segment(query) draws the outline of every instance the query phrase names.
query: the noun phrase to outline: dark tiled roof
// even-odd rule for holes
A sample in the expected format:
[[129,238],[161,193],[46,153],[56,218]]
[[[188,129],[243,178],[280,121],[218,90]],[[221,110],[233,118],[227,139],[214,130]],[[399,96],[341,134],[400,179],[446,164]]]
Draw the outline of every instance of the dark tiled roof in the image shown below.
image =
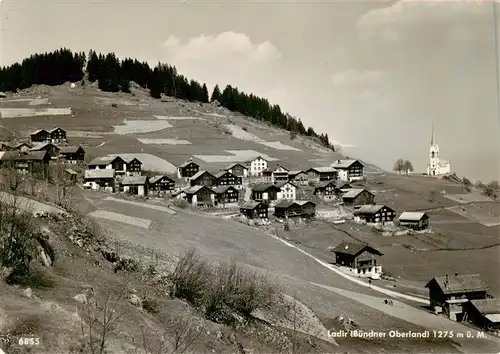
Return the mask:
[[271,188],[278,189],[280,188],[275,185],[266,183],[259,183],[261,184],[256,184],[252,189],[252,191],[257,192],[264,192]]
[[435,281],[441,289],[445,294],[461,292],[481,291],[485,291],[489,289],[488,285],[482,280],[479,274],[472,274],[462,275],[454,275],[448,276],[448,280],[445,275],[444,277],[434,277],[426,286],[428,288],[431,282]]
[[355,256],[359,254],[366,249],[371,253],[382,255],[382,253],[366,244],[354,243],[352,243],[343,241],[338,245],[332,249],[332,252],[336,253],[340,253],[347,254]]
[[255,201],[248,201],[243,203],[240,206],[241,209],[253,210],[254,209],[262,203]]
[[489,314],[500,314],[500,299],[498,298],[494,298],[492,299],[470,300],[471,304],[482,314],[484,315]]
[[229,186],[219,186],[213,189],[217,194],[221,194],[226,192],[227,190],[232,189],[236,190],[233,186],[227,185]]
[[79,149],[84,149],[79,146],[69,146],[67,147],[62,147],[61,150],[61,154],[76,153],[77,153]]

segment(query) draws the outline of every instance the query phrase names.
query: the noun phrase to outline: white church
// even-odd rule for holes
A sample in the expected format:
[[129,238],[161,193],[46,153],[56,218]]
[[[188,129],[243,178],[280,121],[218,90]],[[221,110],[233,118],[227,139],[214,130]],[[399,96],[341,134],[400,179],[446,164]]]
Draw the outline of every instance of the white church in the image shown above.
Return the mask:
[[439,147],[434,138],[434,123],[433,121],[432,132],[430,150],[430,162],[427,168],[427,174],[429,175],[436,176],[443,175],[451,173],[451,165],[449,161],[444,160],[440,160],[439,153]]

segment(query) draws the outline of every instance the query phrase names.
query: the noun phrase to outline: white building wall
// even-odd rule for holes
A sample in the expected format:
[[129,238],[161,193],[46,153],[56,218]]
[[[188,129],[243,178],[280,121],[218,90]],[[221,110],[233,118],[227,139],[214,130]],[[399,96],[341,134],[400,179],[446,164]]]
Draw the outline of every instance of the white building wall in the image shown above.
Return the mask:
[[338,179],[341,180],[345,181],[349,181],[348,177],[347,170],[342,169],[338,169]]
[[250,175],[253,176],[261,176],[263,170],[267,169],[267,161],[261,158],[257,158],[250,163]]
[[138,195],[140,196],[144,196],[145,194],[145,187],[141,185],[142,186],[138,186]]
[[295,200],[296,198],[296,187],[288,183],[287,183],[280,188],[280,192],[278,192],[277,197],[278,200]]

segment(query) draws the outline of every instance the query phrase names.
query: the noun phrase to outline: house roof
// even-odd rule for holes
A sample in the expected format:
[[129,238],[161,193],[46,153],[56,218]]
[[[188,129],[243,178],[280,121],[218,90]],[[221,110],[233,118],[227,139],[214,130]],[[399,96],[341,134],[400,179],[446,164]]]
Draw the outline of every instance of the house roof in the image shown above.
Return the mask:
[[306,205],[307,204],[311,204],[315,205],[317,204],[311,201],[305,200],[295,200],[294,202],[299,205],[302,206]]
[[84,149],[80,146],[69,146],[67,147],[63,147],[60,149],[61,154],[64,154],[77,153],[79,149]]
[[260,184],[256,184],[252,189],[253,192],[264,192],[271,188],[278,189],[280,188],[273,184],[263,183],[258,183]]
[[55,149],[60,150],[60,148],[53,144],[49,142],[44,142],[46,143],[42,143],[34,145],[32,148],[29,149],[32,151],[37,151],[41,150],[50,145],[54,147]]
[[488,285],[482,280],[479,274],[469,274],[465,275],[454,275],[446,277],[435,277],[430,280],[425,287],[429,288],[432,282],[436,282],[444,294],[448,294],[461,292],[484,291],[489,289]]
[[322,166],[320,167],[312,167],[307,171],[313,170],[319,173],[330,173],[338,171],[334,168],[330,166]]
[[310,201],[304,200],[298,200],[292,201],[288,200],[284,200],[275,205],[275,208],[287,208],[295,204],[301,206],[303,206],[309,203],[316,205],[315,203]]
[[334,162],[331,166],[336,168],[339,169],[346,169],[356,162],[360,163],[362,165],[358,160],[352,159],[346,159],[342,160],[338,160]]
[[248,170],[248,168],[242,164],[240,163],[233,163],[229,165],[222,169],[225,170],[226,170],[226,171],[231,169],[235,167],[236,166],[241,166],[243,168]]
[[28,153],[21,153],[18,151],[7,151],[3,152],[0,152],[0,160],[5,161],[40,161],[46,159],[48,153],[45,151],[31,151]]
[[405,211],[399,216],[398,220],[403,221],[401,220],[408,221],[419,221],[427,214],[423,212],[407,212]]
[[358,196],[358,195],[364,191],[365,191],[373,195],[373,194],[365,189],[361,189],[354,188],[350,189],[349,189],[346,193],[342,195],[342,198],[354,198]]
[[209,174],[212,176],[213,176],[211,173],[205,170],[202,170],[198,172],[189,179],[194,180],[195,180],[200,177],[204,174],[208,173]]
[[116,159],[119,158],[123,160],[121,157],[117,156],[102,156],[94,159],[88,164],[91,165],[107,165],[111,163]]
[[235,175],[230,172],[226,170],[221,170],[223,171],[220,171],[213,175],[217,178],[219,178],[226,174],[230,174],[236,177]]
[[341,180],[335,180],[335,185],[337,189],[341,189],[346,187],[347,185],[347,188],[351,188],[351,186],[349,182]]
[[121,158],[128,164],[129,164],[134,161],[136,161],[140,164],[142,164],[142,163],[138,158],[134,157],[124,157],[126,158]]
[[85,175],[85,179],[102,178],[109,178],[113,179],[115,171],[112,169],[95,169],[91,170],[85,170],[84,177]]
[[287,184],[289,184],[295,187],[296,189],[297,187],[297,185],[296,185],[290,181],[285,181],[278,183],[275,185],[279,188],[280,188],[286,185]]
[[372,247],[366,244],[354,243],[342,241],[339,245],[332,249],[332,252],[337,253],[347,254],[349,255],[356,256],[360,254],[364,251],[367,250],[368,252],[382,256],[383,254],[379,251]]
[[198,166],[199,166],[199,165],[195,163],[192,159],[190,159],[184,162],[180,165],[177,167],[181,168],[185,167],[192,163],[193,163]]
[[240,209],[252,210],[254,209],[261,204],[261,202],[255,201],[248,201],[246,202],[245,202],[240,205]]
[[500,314],[500,299],[498,298],[493,298],[491,299],[470,300],[470,302],[480,313],[484,315],[489,314]]
[[391,210],[393,210],[385,205],[378,204],[380,205],[364,205],[359,208],[360,209],[355,210],[353,214],[356,215],[373,215],[380,211],[381,209],[385,207]]
[[288,172],[289,176],[295,176],[301,173],[304,173],[304,171],[300,170],[292,170],[294,171],[290,171]]
[[335,180],[328,180],[330,181],[325,181],[321,182],[316,185],[315,189],[319,189],[326,188],[328,185],[332,184],[336,187]]
[[213,191],[218,194],[220,194],[224,193],[228,190],[230,189],[234,189],[236,190],[233,186],[229,185],[225,185],[227,186],[219,186],[215,188],[213,188]]
[[188,194],[195,194],[201,190],[205,188],[212,192],[213,193],[215,193],[216,192],[212,189],[206,186],[194,186],[184,190],[185,193]]
[[42,132],[44,132],[48,134],[50,133],[46,130],[44,129],[39,129],[31,133],[30,134],[30,135],[34,135],[38,134]]
[[30,145],[25,142],[14,142],[10,141],[12,142],[0,142],[0,146],[3,145],[11,147],[16,149],[24,145],[30,147]]
[[59,127],[56,127],[50,130],[47,131],[50,133],[52,133],[58,130],[60,130],[65,131],[65,130]]
[[171,195],[174,197],[180,195],[180,194],[185,192],[186,189],[188,189],[188,188],[184,188],[179,190],[178,190],[172,193]]
[[161,179],[166,178],[171,181],[174,182],[171,178],[165,175],[155,175],[149,179],[150,184],[152,184],[156,183],[161,180]]
[[273,172],[280,167],[289,172],[289,169],[284,166],[280,163],[275,161],[270,161],[269,163],[268,161],[267,168],[263,171],[272,172]]
[[259,155],[257,156],[255,156],[250,158],[245,161],[246,163],[250,163],[256,160],[256,159],[260,159],[259,158],[269,163],[269,161],[261,156]]
[[121,182],[119,182],[123,185],[143,185],[147,183],[148,181],[148,177],[146,176],[125,176]]

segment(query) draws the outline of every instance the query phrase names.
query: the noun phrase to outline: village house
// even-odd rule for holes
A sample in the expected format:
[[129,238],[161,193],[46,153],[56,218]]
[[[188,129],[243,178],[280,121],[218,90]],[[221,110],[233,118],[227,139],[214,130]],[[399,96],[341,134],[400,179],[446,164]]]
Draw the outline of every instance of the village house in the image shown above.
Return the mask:
[[41,143],[39,144],[35,144],[31,149],[30,147],[30,151],[44,151],[48,152],[48,153],[51,158],[55,158],[59,156],[60,152],[60,148],[55,145],[51,143]]
[[214,188],[213,189],[216,194],[215,201],[216,201],[216,205],[223,204],[221,205],[228,204],[237,203],[239,199],[239,191],[233,186],[228,185],[230,186],[225,185],[227,186],[221,186]]
[[275,210],[274,215],[277,217],[314,217],[316,213],[316,205],[314,202],[302,200],[296,201],[284,200],[275,205]]
[[309,177],[308,176],[304,171],[298,170],[296,171],[289,171],[288,175],[289,177],[289,181],[293,182],[297,185],[299,185],[303,186],[307,185],[309,181]]
[[45,143],[52,142],[50,133],[46,130],[44,129],[40,129],[30,134],[30,137],[31,143]]
[[268,165],[268,161],[260,156],[259,156],[247,161],[246,162],[246,163],[249,167],[249,175],[251,176],[258,177],[262,177],[262,172],[267,169]]
[[385,205],[364,205],[360,207],[354,211],[354,221],[361,223],[376,223],[374,224],[382,223],[391,222],[395,219],[396,215],[395,211],[389,207]]
[[196,186],[196,185],[200,186],[204,185],[208,187],[213,187],[217,186],[217,178],[212,174],[206,171],[199,171],[199,172],[192,176],[189,181],[190,181],[190,186]]
[[429,217],[426,213],[422,212],[404,212],[399,216],[398,221],[400,226],[409,228],[415,230],[423,230],[428,229],[429,225]]
[[464,315],[463,306],[468,300],[482,300],[487,298],[487,292],[490,288],[481,278],[479,274],[472,274],[462,275],[455,273],[454,277],[447,274],[443,277],[434,277],[424,286],[429,289],[429,300],[431,309],[437,314],[442,313],[451,320],[456,321],[462,321]]
[[0,144],[0,150],[3,151],[19,151],[25,153],[29,151],[31,147],[31,146],[26,143],[22,142],[3,142],[1,143]]
[[173,190],[175,187],[175,181],[167,176],[165,175],[158,175],[151,177],[149,180],[149,187],[150,191],[160,191],[158,192]]
[[36,174],[44,176],[48,176],[49,170],[49,161],[51,160],[50,156],[47,151],[31,151],[27,153],[23,153],[18,151],[8,151],[6,152],[0,152],[0,167],[9,168],[13,168],[22,173],[29,173]]
[[88,165],[88,170],[101,169],[105,169],[114,170],[116,175],[121,176],[125,175],[126,171],[126,163],[121,157],[117,156],[105,156],[103,157],[99,157],[92,160]]
[[69,168],[68,168],[64,170],[64,171],[69,181],[73,182],[71,183],[75,183],[77,182],[78,174],[77,172]]
[[374,204],[375,202],[375,195],[367,190],[365,189],[357,189],[353,188],[351,189],[347,189],[347,191],[341,190],[342,192],[346,191],[342,195],[342,199],[344,204],[348,206],[354,206]]
[[330,166],[338,170],[338,179],[347,181],[352,182],[350,181],[363,180],[364,178],[364,165],[357,160],[349,159],[345,160],[337,160]]
[[289,175],[288,177],[289,170],[283,166],[275,162],[268,162],[267,168],[264,170],[262,172],[263,181],[266,183],[275,183],[284,182],[289,180]]
[[177,167],[177,174],[178,178],[189,178],[197,174],[199,171],[200,166],[194,162],[192,158],[191,158],[186,161]]
[[224,170],[223,170],[215,174],[216,180],[216,185],[221,186],[232,186],[237,189],[243,189],[243,184],[242,177],[234,175],[234,174],[228,171]]
[[335,253],[335,264],[345,270],[359,277],[369,277],[375,279],[379,279],[382,272],[382,266],[380,263],[380,258],[383,254],[374,248],[366,244],[354,243],[344,241],[331,250]]
[[280,191],[277,196],[277,200],[294,200],[296,199],[297,191],[297,186],[291,182],[286,181],[278,184],[277,185],[280,189]]
[[236,176],[245,178],[248,177],[248,168],[245,166],[239,163],[234,163],[230,165],[225,167],[223,170],[227,171],[231,173]]
[[48,132],[50,135],[50,142],[58,144],[62,143],[66,143],[67,141],[66,131],[59,127],[57,127],[55,128],[48,131]]
[[84,188],[89,188],[93,190],[97,190],[102,189],[109,192],[115,192],[115,171],[112,169],[92,169],[90,170],[85,170],[84,175]]
[[280,188],[275,185],[271,184],[268,184],[263,183],[255,185],[252,189],[252,200],[256,200],[258,201],[262,200],[273,201],[277,200],[278,194],[281,190]]
[[125,161],[126,165],[126,173],[124,173],[128,176],[141,176],[142,164],[142,162],[136,158],[134,157],[130,157],[132,158],[124,158],[123,160]]
[[84,163],[85,156],[85,152],[83,148],[80,146],[73,146],[69,147],[62,147],[60,151],[60,155],[62,159],[63,159],[67,162],[73,164],[80,164]]
[[135,195],[142,196],[147,196],[149,191],[149,180],[147,176],[124,176],[120,183],[120,188],[123,192]]
[[338,195],[339,193],[339,196],[342,192],[342,190],[352,189],[350,188],[352,188],[351,184],[348,181],[338,180],[338,178],[335,182],[335,187]]
[[184,190],[186,200],[193,206],[207,206],[214,205],[215,203],[216,194],[214,190],[206,186],[202,185],[196,185]]
[[249,202],[244,202],[240,207],[240,213],[250,219],[267,219],[268,217],[268,206],[264,203],[256,201],[247,201]]
[[326,201],[330,201],[336,199],[337,194],[337,190],[336,185],[334,179],[329,181],[320,182],[317,186],[316,184],[313,194],[318,197],[325,200]]
[[489,298],[487,299],[470,300],[464,304],[464,314],[463,321],[468,321],[484,330],[491,331],[500,331],[500,299],[496,298]]
[[333,180],[337,179],[337,175],[338,171],[335,168],[331,167],[315,167],[308,169],[306,172],[309,178],[309,180],[318,183],[322,181]]

